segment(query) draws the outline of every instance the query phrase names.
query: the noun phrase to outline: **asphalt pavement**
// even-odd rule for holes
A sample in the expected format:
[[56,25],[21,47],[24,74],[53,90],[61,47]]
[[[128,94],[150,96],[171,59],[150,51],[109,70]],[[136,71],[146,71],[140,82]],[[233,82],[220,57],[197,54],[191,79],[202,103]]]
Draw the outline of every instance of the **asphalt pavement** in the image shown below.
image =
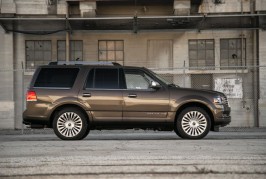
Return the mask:
[[206,138],[199,140],[184,140],[176,136],[174,132],[134,131],[130,130],[128,131],[92,131],[83,141],[63,141],[57,138],[53,133],[45,134],[32,134],[22,135],[15,132],[4,133],[0,131],[0,177],[4,178],[101,178],[208,178],[266,178],[266,130],[229,132],[210,132]]

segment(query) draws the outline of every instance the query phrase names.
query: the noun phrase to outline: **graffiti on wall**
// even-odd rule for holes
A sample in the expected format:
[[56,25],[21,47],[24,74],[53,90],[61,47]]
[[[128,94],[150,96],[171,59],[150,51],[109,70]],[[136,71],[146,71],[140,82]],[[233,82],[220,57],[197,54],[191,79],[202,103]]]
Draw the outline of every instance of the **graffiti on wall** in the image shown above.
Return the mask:
[[219,91],[227,95],[228,98],[242,98],[243,96],[242,78],[219,78],[215,79],[215,90],[218,91]]

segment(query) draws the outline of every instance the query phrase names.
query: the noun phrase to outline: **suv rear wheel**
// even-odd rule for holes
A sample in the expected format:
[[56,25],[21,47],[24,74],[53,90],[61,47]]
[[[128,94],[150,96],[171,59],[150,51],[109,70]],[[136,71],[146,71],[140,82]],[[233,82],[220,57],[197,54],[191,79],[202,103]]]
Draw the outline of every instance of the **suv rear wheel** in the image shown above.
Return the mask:
[[67,108],[60,110],[55,117],[53,121],[53,128],[55,133],[60,139],[65,140],[80,140],[86,137],[89,132],[88,126],[88,122],[86,116],[79,110],[75,108]]
[[175,131],[179,137],[180,136],[181,138],[192,139],[200,139],[206,136],[210,130],[210,126],[211,126],[210,122],[210,118],[206,111],[201,108],[197,107],[191,107],[184,109],[178,116],[175,126]]

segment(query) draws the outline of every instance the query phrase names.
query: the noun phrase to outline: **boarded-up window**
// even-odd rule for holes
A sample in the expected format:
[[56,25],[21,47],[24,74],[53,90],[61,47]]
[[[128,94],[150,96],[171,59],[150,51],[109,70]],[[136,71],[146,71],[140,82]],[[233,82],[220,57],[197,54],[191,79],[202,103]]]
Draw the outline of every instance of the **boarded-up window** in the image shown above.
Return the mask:
[[173,47],[172,40],[149,40],[148,43],[148,56],[147,67],[152,68],[172,68],[173,66]]
[[105,61],[116,62],[122,65],[124,65],[124,41],[120,40],[100,40],[98,43],[98,60],[101,61]]
[[51,60],[52,62],[51,55],[51,41],[47,40],[36,41],[28,40],[25,42],[26,50],[26,68],[29,69],[33,69],[41,65],[47,65]]
[[[70,43],[70,61],[82,61],[83,59],[83,41],[81,40],[71,40]],[[66,41],[62,40],[58,40],[60,41],[57,41],[57,55],[58,61],[65,61],[66,59]]]
[[191,75],[191,84],[192,88],[202,89],[206,89],[211,90],[213,89],[213,78],[212,74],[194,74],[196,75]]
[[[189,66],[191,67],[213,67],[215,66],[214,49],[214,40],[210,39],[208,40],[189,40]],[[214,68],[210,68],[212,69]]]
[[221,69],[234,69],[238,68],[242,66],[245,66],[246,62],[246,41],[247,40],[243,39],[243,44],[241,38],[236,38],[238,39],[221,39],[220,42],[220,56],[221,60],[220,63]]

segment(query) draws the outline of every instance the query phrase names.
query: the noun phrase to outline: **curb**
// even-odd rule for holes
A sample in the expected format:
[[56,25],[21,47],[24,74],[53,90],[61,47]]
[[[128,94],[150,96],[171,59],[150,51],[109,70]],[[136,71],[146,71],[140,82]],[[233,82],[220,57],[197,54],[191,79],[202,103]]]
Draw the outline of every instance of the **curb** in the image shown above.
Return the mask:
[[[54,133],[53,129],[46,128],[44,129],[23,129],[25,130],[19,129],[0,129],[0,135],[23,135],[42,134],[54,134]],[[266,127],[260,127],[262,128],[254,127],[251,128],[247,127],[223,127],[219,129],[219,132],[266,132]],[[130,129],[128,130],[106,130],[100,131],[96,130],[93,132],[98,133],[148,133],[157,132],[159,131],[147,130],[138,130]],[[122,132],[119,132],[120,131]]]

